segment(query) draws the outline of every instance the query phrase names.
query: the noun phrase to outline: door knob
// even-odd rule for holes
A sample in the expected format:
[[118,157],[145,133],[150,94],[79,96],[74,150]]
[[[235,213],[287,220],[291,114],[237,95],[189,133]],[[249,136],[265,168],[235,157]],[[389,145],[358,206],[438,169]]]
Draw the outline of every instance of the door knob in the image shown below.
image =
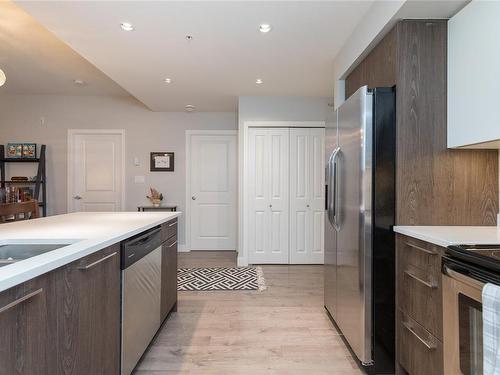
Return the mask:
[[80,200],[83,198],[81,196],[77,195],[72,198],[76,200]]
[[309,204],[305,206],[308,208],[311,206]]
[[197,197],[196,196],[192,196],[192,198],[191,198],[193,201],[197,199]]
[[272,208],[272,204],[271,205],[270,203],[269,208]]

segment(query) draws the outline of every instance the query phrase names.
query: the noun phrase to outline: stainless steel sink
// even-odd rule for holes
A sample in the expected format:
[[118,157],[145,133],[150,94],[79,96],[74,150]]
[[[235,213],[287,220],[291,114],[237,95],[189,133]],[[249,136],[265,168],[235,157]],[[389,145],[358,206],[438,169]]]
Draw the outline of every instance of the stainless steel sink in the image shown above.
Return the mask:
[[70,245],[71,244],[8,244],[4,245],[0,245],[0,267],[10,264],[42,254],[60,248]]

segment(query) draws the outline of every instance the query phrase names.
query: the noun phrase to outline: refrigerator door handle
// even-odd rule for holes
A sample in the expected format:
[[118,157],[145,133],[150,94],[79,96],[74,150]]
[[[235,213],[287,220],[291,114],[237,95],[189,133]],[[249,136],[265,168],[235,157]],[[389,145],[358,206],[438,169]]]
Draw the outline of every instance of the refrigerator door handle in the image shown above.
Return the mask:
[[340,229],[340,192],[339,183],[341,175],[340,171],[340,167],[338,162],[339,160],[338,158],[341,153],[341,148],[339,147],[335,150],[337,151],[335,155],[333,163],[334,165],[334,191],[333,216],[334,226],[337,231],[341,230]]
[[336,204],[336,189],[337,191],[336,182],[336,159],[340,148],[337,147],[332,153],[329,159],[328,166],[328,183],[329,189],[328,187],[327,208],[327,214],[330,224],[336,228],[335,218]]

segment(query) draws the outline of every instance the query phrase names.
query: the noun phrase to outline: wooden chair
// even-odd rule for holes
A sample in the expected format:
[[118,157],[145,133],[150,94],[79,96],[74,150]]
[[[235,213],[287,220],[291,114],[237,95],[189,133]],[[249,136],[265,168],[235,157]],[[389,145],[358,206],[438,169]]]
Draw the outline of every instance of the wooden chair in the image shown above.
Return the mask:
[[39,209],[37,200],[31,200],[26,202],[16,203],[0,204],[0,223],[38,218],[39,216]]

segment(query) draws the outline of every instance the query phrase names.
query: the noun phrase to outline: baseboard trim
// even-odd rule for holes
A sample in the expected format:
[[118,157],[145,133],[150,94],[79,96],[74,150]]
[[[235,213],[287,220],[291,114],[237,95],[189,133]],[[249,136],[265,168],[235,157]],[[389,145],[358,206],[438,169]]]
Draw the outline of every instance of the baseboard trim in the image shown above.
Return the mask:
[[237,260],[237,266],[241,267],[245,267],[248,266],[248,262],[247,258],[243,257],[238,257]]
[[178,247],[178,252],[190,252],[190,248],[189,250],[186,246],[186,244],[179,244]]

